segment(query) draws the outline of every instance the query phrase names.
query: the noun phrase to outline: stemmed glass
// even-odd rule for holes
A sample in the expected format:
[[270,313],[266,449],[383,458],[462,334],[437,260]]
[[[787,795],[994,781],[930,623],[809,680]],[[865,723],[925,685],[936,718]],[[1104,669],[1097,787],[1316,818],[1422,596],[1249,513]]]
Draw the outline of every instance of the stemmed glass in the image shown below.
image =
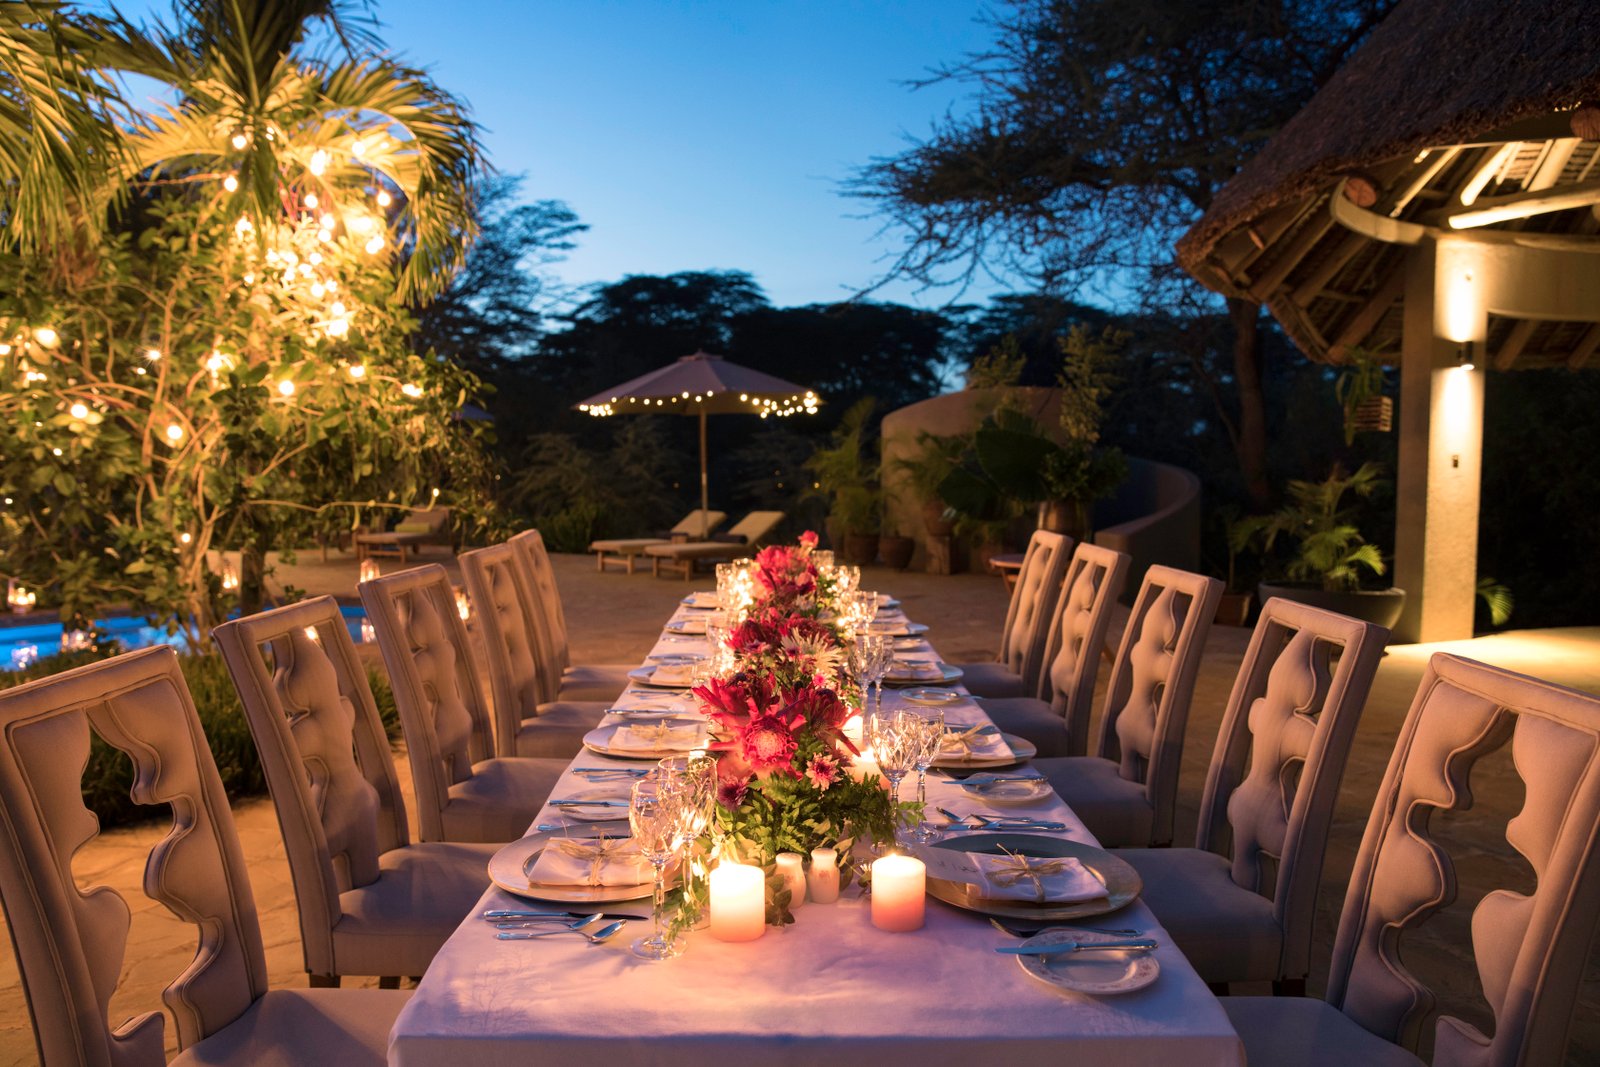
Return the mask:
[[684,947],[666,936],[663,926],[665,898],[664,872],[667,864],[686,839],[687,827],[684,811],[687,792],[677,775],[664,774],[660,777],[642,779],[634,784],[630,799],[629,820],[634,840],[653,869],[654,881],[653,936],[633,941],[632,951],[635,956],[650,960],[662,960],[677,957]]
[[695,903],[689,926],[699,928],[708,918],[705,906],[704,880],[708,872],[709,858],[700,847],[701,836],[716,827],[717,760],[707,754],[692,754],[688,756],[667,757],[659,761],[659,774],[667,780],[679,783],[684,791],[683,815],[686,843],[682,866],[684,899]]
[[918,825],[909,832],[909,838],[918,843],[929,843],[940,838],[942,831],[926,818],[926,773],[940,753],[946,730],[943,710],[919,710],[915,712],[904,712],[906,719],[916,724],[911,732],[916,735],[917,744],[912,759],[912,764],[917,773],[917,801],[924,814]]
[[858,632],[849,648],[849,665],[862,689],[864,709],[864,714],[870,710],[869,687],[876,685],[877,707],[881,712],[881,685],[883,676],[892,662],[892,643],[886,637]]
[[886,714],[880,709],[869,716],[865,724],[864,739],[872,748],[873,756],[890,785],[891,803],[897,805],[899,786],[911,768],[917,747],[920,743],[920,732],[904,712],[892,711]]

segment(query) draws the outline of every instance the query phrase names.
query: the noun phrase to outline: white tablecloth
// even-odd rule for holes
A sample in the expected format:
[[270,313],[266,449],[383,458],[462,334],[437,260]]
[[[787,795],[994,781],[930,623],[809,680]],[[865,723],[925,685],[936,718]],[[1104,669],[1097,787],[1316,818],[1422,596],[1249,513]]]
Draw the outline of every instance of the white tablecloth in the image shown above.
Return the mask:
[[[465,1067],[538,1064],[671,1065],[678,1067],[777,1065],[888,1067],[893,1064],[1082,1067],[1235,1067],[1244,1063],[1243,1048],[1220,1006],[1141,902],[1102,920],[1108,926],[1135,928],[1161,940],[1161,975],[1150,988],[1118,996],[1092,997],[1047,986],[1025,975],[1015,959],[994,953],[995,946],[1016,942],[979,916],[929,899],[925,929],[909,934],[887,934],[870,925],[868,903],[851,892],[835,904],[801,906],[795,923],[749,943],[723,944],[704,930],[690,933],[685,954],[659,964],[633,958],[628,949],[635,923],[616,940],[593,946],[574,936],[501,943],[475,910],[446,943],[399,1017],[391,1036],[389,1062],[397,1067]],[[1068,823],[1071,838],[1093,844],[1093,837],[1054,795],[1028,806],[1006,805],[1005,814],[1046,816]],[[974,803],[958,787],[929,778],[929,802],[965,811]],[[491,887],[479,908],[529,906],[527,902]],[[983,712],[969,702],[946,709],[949,721],[980,721]],[[568,773],[554,795],[567,795],[590,784]],[[585,751],[573,766],[593,767],[615,762]],[[655,652],[692,651],[681,639],[663,640]],[[609,910],[648,912],[646,900],[608,905]],[[538,822],[559,822],[560,814],[546,808]]]

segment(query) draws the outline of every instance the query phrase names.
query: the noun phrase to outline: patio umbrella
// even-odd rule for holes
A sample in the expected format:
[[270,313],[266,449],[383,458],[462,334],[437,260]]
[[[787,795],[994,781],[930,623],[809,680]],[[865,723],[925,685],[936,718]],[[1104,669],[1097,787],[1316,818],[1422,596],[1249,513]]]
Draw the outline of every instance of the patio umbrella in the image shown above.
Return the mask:
[[[820,399],[809,389],[728,361],[700,350],[666,366],[595,395],[576,405],[577,409],[598,417],[619,414],[676,414],[698,416],[702,521],[709,510],[707,463],[707,416],[711,414],[755,414],[763,418],[803,413],[814,414]],[[710,532],[703,526],[702,537]]]

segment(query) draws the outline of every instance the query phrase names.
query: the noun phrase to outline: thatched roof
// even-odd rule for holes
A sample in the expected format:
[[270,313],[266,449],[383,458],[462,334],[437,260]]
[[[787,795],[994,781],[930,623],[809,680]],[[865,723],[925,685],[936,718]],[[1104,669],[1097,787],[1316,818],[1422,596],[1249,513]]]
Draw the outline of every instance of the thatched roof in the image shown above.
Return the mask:
[[[1312,358],[1338,360],[1352,343],[1379,350],[1398,344],[1397,251],[1330,224],[1327,202],[1346,176],[1362,172],[1379,192],[1374,211],[1402,221],[1433,223],[1480,171],[1495,167],[1482,195],[1489,198],[1600,178],[1600,141],[1574,140],[1568,114],[1583,101],[1600,100],[1600,50],[1594,46],[1600,11],[1594,0],[1404,0],[1328,83],[1218,195],[1208,211],[1177,245],[1179,261],[1212,289],[1262,299]],[[1567,322],[1519,338],[1520,366],[1568,359],[1584,331]],[[1516,221],[1511,228],[1531,232],[1594,233],[1595,217],[1584,207]]]

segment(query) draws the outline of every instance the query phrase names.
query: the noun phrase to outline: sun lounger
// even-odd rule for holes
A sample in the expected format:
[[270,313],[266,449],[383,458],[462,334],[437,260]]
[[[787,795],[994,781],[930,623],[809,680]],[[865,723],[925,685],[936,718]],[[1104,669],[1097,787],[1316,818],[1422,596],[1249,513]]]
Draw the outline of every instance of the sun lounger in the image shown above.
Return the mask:
[[703,512],[706,518],[702,523],[702,509],[695,509],[669,531],[666,537],[598,540],[591,543],[589,550],[597,555],[597,570],[604,572],[608,563],[625,565],[626,573],[633,574],[635,558],[644,553],[647,547],[704,538],[703,534],[716,529],[726,520],[726,513],[714,510]]
[[785,518],[785,513],[778,511],[757,511],[750,513],[730,530],[725,540],[678,543],[664,543],[647,546],[643,552],[652,559],[652,573],[659,577],[663,570],[681,573],[685,580],[691,578],[698,564],[728,561],[747,554],[771,537]]
[[358,560],[383,555],[398,556],[403,564],[407,559],[408,549],[429,545],[451,545],[449,525],[450,511],[447,507],[412,511],[390,531],[357,534],[354,539]]

